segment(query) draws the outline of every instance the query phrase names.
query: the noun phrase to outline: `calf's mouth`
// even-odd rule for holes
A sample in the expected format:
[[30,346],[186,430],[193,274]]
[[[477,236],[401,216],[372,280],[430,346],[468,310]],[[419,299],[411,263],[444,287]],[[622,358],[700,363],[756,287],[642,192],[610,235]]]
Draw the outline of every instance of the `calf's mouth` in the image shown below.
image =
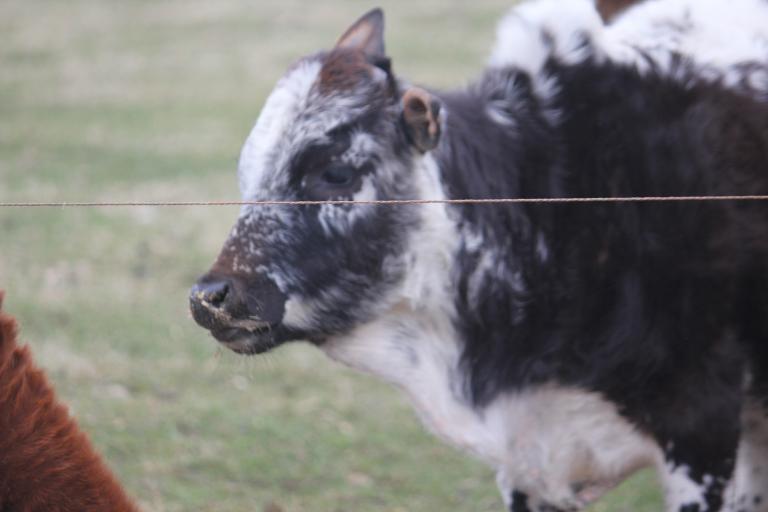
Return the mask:
[[240,354],[259,354],[274,348],[282,342],[282,318],[284,314],[286,298],[273,282],[264,276],[260,276],[246,280],[235,276],[208,273],[200,278],[191,290],[189,298],[190,310],[193,318],[200,326],[210,331],[213,337],[226,347]]

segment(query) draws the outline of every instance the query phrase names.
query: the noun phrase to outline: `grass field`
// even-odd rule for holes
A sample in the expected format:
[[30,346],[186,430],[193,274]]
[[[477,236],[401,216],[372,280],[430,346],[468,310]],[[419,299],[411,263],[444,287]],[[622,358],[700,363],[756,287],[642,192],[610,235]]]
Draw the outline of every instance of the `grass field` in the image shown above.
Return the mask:
[[[0,210],[0,286],[8,291],[7,308],[23,322],[23,335],[71,408],[129,490],[148,512],[207,511],[365,512],[502,511],[490,470],[445,446],[424,432],[401,395],[384,385],[334,365],[308,346],[287,347],[266,358],[244,360],[217,350],[212,340],[189,319],[186,290],[212,261],[237,211],[232,208],[114,208],[101,210],[55,209]],[[24,201],[237,199],[235,163],[240,147],[273,83],[296,56],[331,45],[347,24],[371,6],[350,0],[261,2],[234,1],[6,0],[0,3],[0,200]],[[492,39],[495,21],[510,0],[381,1],[389,16],[389,50],[398,72],[416,81],[447,87],[464,84],[479,68]],[[594,511],[650,512],[661,509],[651,474],[644,474],[622,487]]]

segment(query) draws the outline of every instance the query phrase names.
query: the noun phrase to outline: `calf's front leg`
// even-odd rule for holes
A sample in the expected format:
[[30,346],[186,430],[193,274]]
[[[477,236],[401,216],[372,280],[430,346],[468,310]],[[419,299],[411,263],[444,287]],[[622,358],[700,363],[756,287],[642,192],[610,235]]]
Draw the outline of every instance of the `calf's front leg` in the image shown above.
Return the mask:
[[505,472],[502,470],[497,473],[497,484],[502,494],[507,509],[511,512],[577,512],[583,509],[587,505],[575,497],[567,498],[566,502],[555,505],[539,497],[520,490],[516,490],[507,477]]
[[670,512],[732,512],[725,506],[726,496],[726,491],[733,476],[734,462],[736,452],[734,448],[733,455],[723,460],[721,464],[707,468],[693,466],[683,461],[671,458],[666,458],[661,473],[667,505],[666,510]]
[[581,509],[582,507],[562,509],[536,500],[532,500],[526,493],[519,491],[511,491],[509,498],[507,501],[508,510],[511,512],[575,512]]
[[[657,436],[662,452],[659,463],[659,471],[664,488],[668,512],[737,512],[726,505],[727,493],[734,477],[740,434],[740,402],[726,395],[709,395],[708,403],[687,413],[681,412],[675,421],[662,422],[669,426],[661,430]],[[702,395],[700,402],[706,400]]]

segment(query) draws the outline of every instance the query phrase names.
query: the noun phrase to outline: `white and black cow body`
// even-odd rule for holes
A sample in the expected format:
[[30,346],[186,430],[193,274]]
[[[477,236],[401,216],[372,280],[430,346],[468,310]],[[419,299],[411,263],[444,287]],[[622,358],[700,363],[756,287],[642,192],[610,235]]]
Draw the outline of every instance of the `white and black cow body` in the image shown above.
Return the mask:
[[[335,359],[388,380],[409,393],[426,425],[441,437],[495,466],[499,485],[511,512],[581,510],[640,467],[656,466],[662,476],[670,512],[768,511],[768,203],[755,201],[625,203],[246,206],[214,266],[192,290],[193,317],[224,344],[241,353],[260,353],[290,340],[309,339]],[[768,193],[768,1],[655,0],[631,8],[606,28],[588,0],[544,1],[526,3],[504,19],[488,70],[469,89],[450,93],[427,92],[396,79],[384,54],[381,11],[374,11],[352,27],[333,50],[300,60],[277,84],[242,152],[239,179],[245,200],[420,199],[755,195]],[[741,24],[733,41],[717,42],[724,18]]]

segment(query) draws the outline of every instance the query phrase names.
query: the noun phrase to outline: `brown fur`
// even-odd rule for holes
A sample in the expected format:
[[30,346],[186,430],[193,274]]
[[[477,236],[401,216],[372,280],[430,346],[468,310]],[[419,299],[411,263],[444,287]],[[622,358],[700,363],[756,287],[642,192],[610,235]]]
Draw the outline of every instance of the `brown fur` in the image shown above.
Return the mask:
[[372,67],[362,52],[358,50],[343,48],[337,48],[330,53],[325,60],[321,70],[319,83],[320,91],[326,93],[333,91],[341,91],[353,89],[358,84],[368,79],[372,76]]
[[643,0],[597,0],[597,8],[604,20],[607,22],[611,21],[622,12],[632,5],[638,3]]
[[[137,508],[130,500],[65,407],[58,400],[44,373],[34,364],[29,347],[17,347],[17,325],[14,319],[0,310],[0,512],[138,512]],[[4,297],[0,291],[0,309]]]

